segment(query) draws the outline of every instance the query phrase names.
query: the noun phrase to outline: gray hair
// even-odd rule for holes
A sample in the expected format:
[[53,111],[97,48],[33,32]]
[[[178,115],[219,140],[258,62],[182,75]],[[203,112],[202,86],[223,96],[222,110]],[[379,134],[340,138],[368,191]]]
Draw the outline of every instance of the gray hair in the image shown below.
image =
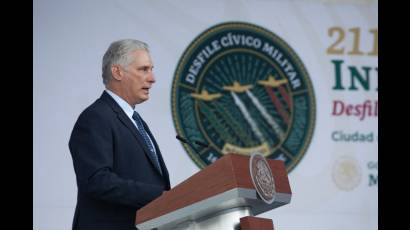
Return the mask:
[[149,48],[147,44],[141,41],[133,39],[125,39],[112,42],[108,49],[105,53],[103,57],[102,66],[102,75],[104,86],[112,79],[112,74],[111,69],[112,65],[118,64],[125,68],[133,61],[132,57],[130,54],[136,50],[145,50],[149,53]]

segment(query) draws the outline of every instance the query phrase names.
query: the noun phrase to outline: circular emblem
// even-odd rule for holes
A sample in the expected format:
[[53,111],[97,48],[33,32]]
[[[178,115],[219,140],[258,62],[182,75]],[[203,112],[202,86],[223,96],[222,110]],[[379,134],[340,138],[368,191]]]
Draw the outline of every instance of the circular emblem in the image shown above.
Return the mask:
[[177,66],[173,80],[171,100],[173,121],[178,135],[184,137],[192,143],[200,142],[207,145],[183,145],[188,154],[199,167],[203,168],[228,153],[244,154],[249,156],[254,152],[259,152],[266,158],[283,160],[288,172],[299,162],[305,153],[312,137],[315,119],[315,102],[313,90],[308,74],[303,64],[297,55],[286,42],[273,33],[258,26],[246,23],[230,22],[214,26],[199,35],[184,52]]
[[253,153],[250,158],[249,164],[250,168],[250,174],[255,188],[261,199],[266,203],[271,204],[274,200],[276,194],[274,180],[270,167],[268,163],[265,158],[261,154],[257,153]]
[[342,190],[348,191],[352,190],[360,184],[361,178],[361,170],[359,165],[357,161],[353,158],[347,156],[343,156],[335,161],[332,174],[333,180],[338,188]]

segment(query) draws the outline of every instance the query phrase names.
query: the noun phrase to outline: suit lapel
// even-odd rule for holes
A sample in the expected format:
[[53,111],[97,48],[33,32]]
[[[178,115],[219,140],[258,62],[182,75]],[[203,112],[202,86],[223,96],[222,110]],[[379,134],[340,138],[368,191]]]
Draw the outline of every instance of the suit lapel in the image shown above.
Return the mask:
[[152,155],[148,152],[149,150],[147,145],[143,139],[143,138],[139,133],[137,129],[130,119],[124,114],[119,113],[118,116],[118,117],[123,124],[130,130],[133,135],[137,140],[143,148],[144,152],[149,159],[150,159],[151,163],[158,173],[160,173],[159,169],[155,166],[155,159],[153,159]]
[[166,178],[168,185],[170,184],[169,177],[169,175],[164,161],[158,145],[148,126],[146,125],[145,121],[141,118],[143,124],[146,131],[150,137],[153,143],[156,150],[157,154],[160,164],[161,169],[163,174],[163,177]]
[[132,134],[136,139],[142,147],[146,156],[148,157],[152,165],[159,174],[161,175],[160,171],[159,170],[155,165],[155,160],[148,151],[149,151],[148,147],[140,134],[135,126],[129,118],[110,95],[104,91],[104,92],[100,98],[109,104],[113,110],[117,113],[118,119],[130,130]]

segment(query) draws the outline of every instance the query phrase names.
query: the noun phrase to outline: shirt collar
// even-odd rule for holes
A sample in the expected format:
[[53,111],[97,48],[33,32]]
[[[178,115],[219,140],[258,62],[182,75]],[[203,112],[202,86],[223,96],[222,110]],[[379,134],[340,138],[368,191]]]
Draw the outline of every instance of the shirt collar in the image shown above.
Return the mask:
[[108,89],[105,89],[105,90],[116,102],[126,114],[128,117],[132,118],[133,112],[134,114],[134,109],[123,99],[113,92]]

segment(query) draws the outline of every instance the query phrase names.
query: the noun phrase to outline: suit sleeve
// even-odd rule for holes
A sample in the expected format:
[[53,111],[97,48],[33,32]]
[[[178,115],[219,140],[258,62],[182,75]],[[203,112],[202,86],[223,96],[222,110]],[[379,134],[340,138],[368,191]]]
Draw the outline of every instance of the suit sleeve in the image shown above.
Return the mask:
[[95,199],[101,200],[116,204],[120,204],[140,208],[162,194],[163,188],[159,186],[126,179],[120,177],[113,172],[113,131],[108,120],[103,118],[103,116],[97,113],[88,113],[83,113],[79,118],[73,130],[69,143],[69,147],[72,155],[74,167],[76,173],[77,183],[79,191]]

